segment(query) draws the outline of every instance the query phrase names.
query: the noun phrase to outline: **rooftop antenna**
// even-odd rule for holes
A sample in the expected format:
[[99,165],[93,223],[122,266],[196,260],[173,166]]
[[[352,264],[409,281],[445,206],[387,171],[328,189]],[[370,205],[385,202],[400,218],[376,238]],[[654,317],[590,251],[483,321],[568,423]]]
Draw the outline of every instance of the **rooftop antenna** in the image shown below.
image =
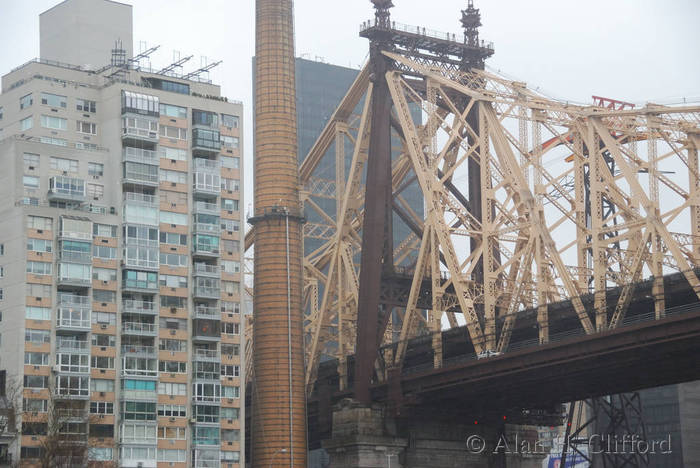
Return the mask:
[[182,65],[191,59],[193,55],[188,56],[180,59],[180,52],[175,50],[173,52],[173,62],[169,65],[158,71],[157,74],[176,76],[182,76]]
[[204,65],[198,69],[191,72],[187,74],[182,77],[184,79],[188,79],[199,78],[201,74],[205,74],[207,80],[209,75],[209,71],[217,66],[223,62],[221,60],[213,62],[209,64],[206,64],[207,59],[206,57],[202,57]]
[[126,63],[126,51],[123,47],[122,39],[118,39],[115,41],[115,45],[113,49],[111,49],[111,66],[116,67],[124,67]]

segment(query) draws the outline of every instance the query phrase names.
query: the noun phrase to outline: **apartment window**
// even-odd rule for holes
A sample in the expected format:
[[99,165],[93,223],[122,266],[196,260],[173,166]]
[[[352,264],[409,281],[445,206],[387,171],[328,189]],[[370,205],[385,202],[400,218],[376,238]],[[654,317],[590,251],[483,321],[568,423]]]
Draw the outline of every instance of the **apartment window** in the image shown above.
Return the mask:
[[115,384],[113,380],[97,379],[93,378],[91,381],[91,392],[114,392],[115,388]]
[[223,407],[221,409],[221,418],[224,419],[237,420],[240,416],[240,412],[239,408]]
[[225,301],[221,301],[221,312],[224,313],[235,314],[239,314],[240,312],[240,303],[238,302]]
[[173,417],[186,417],[186,406],[182,405],[175,405],[163,404],[158,406],[157,410],[158,416]]
[[237,137],[228,136],[224,135],[221,135],[221,142],[224,147],[233,149],[237,149],[239,146],[239,138]]
[[50,168],[54,170],[65,172],[77,173],[78,171],[79,164],[77,160],[62,158],[54,157],[50,157]]
[[240,189],[240,183],[239,179],[222,178],[221,181],[221,189],[234,192],[238,192]]
[[164,395],[183,396],[187,395],[187,385],[183,383],[158,382],[158,393]]
[[91,367],[99,369],[114,369],[114,357],[96,356],[91,356]]
[[160,158],[172,160],[183,161],[187,161],[187,151],[183,149],[164,146],[159,146],[159,152]]
[[158,209],[154,206],[146,206],[134,203],[127,203],[124,206],[124,220],[129,223],[143,224],[154,225],[158,224]]
[[30,116],[20,120],[20,131],[25,131],[30,129],[33,128],[33,116]]
[[29,342],[36,345],[50,342],[50,331],[46,330],[29,329],[25,329],[25,342]]
[[[235,253],[239,252],[240,248],[240,240],[222,239],[222,250],[228,252]],[[226,228],[222,223],[222,228],[230,232],[238,232],[234,230],[239,228],[239,223],[237,221],[235,225],[226,224]]]
[[230,273],[240,273],[240,262],[236,261],[225,260],[221,261],[221,269],[223,272]]
[[26,283],[26,294],[28,297],[49,298],[51,297],[51,285],[38,284],[30,283]]
[[187,108],[179,106],[161,103],[159,108],[161,116],[165,116],[179,118],[187,118]]
[[158,439],[177,439],[182,440],[186,439],[186,427],[158,427]]
[[121,430],[122,442],[131,443],[141,443],[156,439],[156,426],[141,424],[122,424]]
[[163,286],[173,288],[187,288],[187,277],[181,276],[160,274],[159,278],[159,282],[160,286]]
[[126,401],[122,406],[122,419],[127,420],[135,420],[139,421],[152,420],[156,420],[156,404],[148,402],[138,402]]
[[220,176],[217,174],[213,174],[201,172],[194,172],[194,185],[195,189],[215,192],[219,192],[221,188]]
[[225,398],[240,398],[240,388],[237,386],[223,386],[222,389],[222,397]]
[[89,362],[88,364],[89,356],[86,354],[72,354],[58,353],[56,356],[56,363],[60,368],[61,371],[66,372],[76,372],[85,373],[89,372]]
[[230,356],[239,356],[240,354],[240,344],[222,343],[221,346],[221,353],[223,357],[223,355]]
[[208,423],[218,423],[220,418],[219,417],[219,406],[213,405],[194,405],[193,408],[194,408],[195,418],[197,422]]
[[164,308],[186,308],[186,299],[181,297],[160,295],[160,306]]
[[90,414],[114,414],[114,403],[110,402],[100,401],[90,401]]
[[160,199],[162,203],[170,204],[171,206],[176,205],[181,205],[183,206],[187,204],[187,194],[182,192],[177,192],[160,190]]
[[239,377],[240,375],[240,366],[236,365],[222,365],[221,368],[221,375],[227,377]]
[[92,100],[82,99],[77,99],[76,102],[76,108],[78,111],[95,113],[96,111],[96,102]]
[[143,114],[157,116],[159,113],[159,97],[127,91],[122,91],[122,110]]
[[162,169],[159,172],[159,179],[161,182],[182,183],[187,183],[187,173],[185,172]]
[[48,262],[27,261],[26,265],[26,269],[27,273],[31,273],[39,275],[52,275],[52,263]]
[[103,224],[99,224],[95,223],[93,226],[93,235],[101,237],[111,237],[113,238],[117,236],[117,226]]
[[187,129],[164,125],[160,125],[160,136],[180,140],[187,141]]
[[49,365],[49,353],[31,352],[25,352],[24,360],[24,364],[29,365]]
[[107,325],[116,325],[116,315],[117,314],[113,313],[94,311],[91,313],[92,323],[96,324]]
[[239,294],[240,290],[240,283],[236,281],[221,281],[221,291],[226,293],[233,294]]
[[23,183],[24,187],[31,188],[38,188],[40,183],[40,178],[36,176],[25,176],[27,175],[23,176]]
[[67,100],[66,96],[57,95],[48,93],[43,93],[42,91],[41,96],[41,104],[46,105],[53,107],[58,107],[67,108]]
[[104,186],[99,184],[94,184],[88,183],[87,186],[86,192],[87,196],[92,198],[95,199],[99,199],[103,197],[104,193]]
[[240,165],[240,158],[236,157],[224,156],[220,156],[222,167],[230,168],[235,169],[239,169]]
[[188,265],[188,259],[187,255],[173,254],[167,254],[161,252],[159,256],[159,261],[161,265],[166,265],[174,267],[184,267]]
[[107,303],[116,303],[116,293],[113,291],[93,289],[93,298],[94,302]]
[[222,210],[233,211],[238,211],[239,209],[239,200],[235,200],[222,198],[221,201],[221,208]]
[[48,230],[52,230],[52,225],[53,219],[51,218],[35,216],[27,216],[27,228],[29,229]]
[[175,225],[188,225],[188,218],[186,214],[170,212],[166,211],[160,211],[160,223],[170,224]]
[[113,269],[101,268],[93,267],[92,274],[92,279],[100,281],[117,281],[117,270]]
[[23,401],[23,411],[28,412],[48,412],[48,400],[40,399],[32,399],[25,398]]
[[79,396],[89,396],[89,377],[62,375],[56,377],[55,392],[60,395]]
[[44,252],[52,252],[53,241],[44,239],[27,238],[27,251]]
[[222,438],[222,442],[235,442],[240,440],[240,431],[237,429],[224,429],[221,433]]
[[[178,449],[158,449],[157,457],[157,461],[162,462],[183,462],[187,461],[187,454],[186,450]],[[185,428],[161,428],[169,432],[167,434],[177,434],[177,437],[173,436],[167,436],[161,437],[159,432],[159,438],[184,439]]]
[[76,121],[76,131],[80,133],[96,135],[96,123],[89,122],[83,121]]
[[49,381],[48,383],[49,376],[29,375],[24,375],[24,379],[23,386],[26,388],[48,388]]
[[0,120],[2,120],[4,112],[4,110],[2,106],[0,106]]
[[159,364],[159,371],[166,373],[186,373],[187,362],[171,361],[164,361],[160,360],[158,364]]
[[159,235],[160,237],[160,242],[165,244],[182,245],[187,245],[187,234],[181,234],[161,231]]
[[67,140],[65,139],[60,138],[52,137],[41,136],[40,139],[41,142],[47,144],[51,144],[53,145],[66,147],[67,145]]
[[0,266],[0,278],[4,278],[5,274],[4,276],[4,266]]
[[159,326],[161,329],[180,330],[187,330],[187,320],[183,319],[172,318],[166,317],[161,317],[159,322]]
[[114,335],[96,334],[92,334],[92,346],[107,347],[114,347],[116,343],[116,339]]
[[117,256],[117,249],[112,247],[96,245],[93,245],[93,256],[104,259],[115,259]]
[[159,350],[175,352],[187,352],[187,341],[183,340],[169,339],[159,339]]
[[19,100],[19,102],[20,110],[30,107],[33,103],[33,101],[32,94],[26,94],[28,95],[22,96]]
[[233,128],[238,128],[239,126],[239,117],[237,116],[225,114],[221,114],[222,118],[222,125],[226,127]]
[[112,461],[114,456],[113,453],[113,448],[109,447],[90,447],[88,451],[88,456],[90,460],[99,461]]
[[123,460],[154,460],[156,456],[156,447],[124,446],[120,447],[120,458]]
[[104,165],[101,163],[89,162],[88,165],[88,174],[94,176],[103,176],[104,170]]
[[235,335],[239,335],[240,333],[240,324],[238,323],[223,322],[221,323],[222,329],[222,334]]
[[67,119],[54,116],[45,115],[41,115],[41,127],[45,128],[57,130],[67,130]]
[[40,155],[32,153],[24,153],[23,158],[24,166],[25,170],[38,168],[40,163]]

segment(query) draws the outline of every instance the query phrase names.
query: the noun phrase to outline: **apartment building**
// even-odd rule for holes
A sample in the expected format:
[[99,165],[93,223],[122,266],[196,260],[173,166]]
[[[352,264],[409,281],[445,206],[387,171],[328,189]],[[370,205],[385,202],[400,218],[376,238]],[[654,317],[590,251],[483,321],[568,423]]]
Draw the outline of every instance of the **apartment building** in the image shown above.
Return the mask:
[[[21,432],[10,448],[14,459],[27,466],[38,465],[50,445],[46,441],[57,436],[62,447],[84,447],[85,460],[74,455],[70,463],[76,466],[165,467],[235,467],[243,465],[243,335],[241,331],[242,185],[242,104],[221,96],[220,87],[195,74],[190,77],[137,68],[129,43],[110,65],[111,50],[105,50],[102,64],[94,46],[85,60],[76,57],[77,64],[63,63],[60,48],[48,49],[52,55],[23,64],[1,78],[0,113],[0,369],[6,372],[8,386],[15,382],[22,387],[18,415]],[[120,33],[131,28],[131,7],[107,0],[67,0],[41,15],[42,55],[45,36],[54,41],[77,21],[128,21],[126,26],[110,28]]]

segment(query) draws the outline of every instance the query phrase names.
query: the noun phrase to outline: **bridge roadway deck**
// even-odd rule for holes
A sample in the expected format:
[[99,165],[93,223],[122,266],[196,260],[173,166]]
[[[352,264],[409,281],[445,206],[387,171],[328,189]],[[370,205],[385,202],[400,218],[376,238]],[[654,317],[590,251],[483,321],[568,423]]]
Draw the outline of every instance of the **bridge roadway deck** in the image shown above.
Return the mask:
[[[549,306],[552,332],[550,344],[538,345],[534,318],[537,311],[525,311],[520,318],[508,351],[499,356],[477,359],[462,327],[442,332],[444,362],[442,368],[433,368],[433,354],[430,337],[411,340],[400,383],[377,382],[372,387],[373,399],[399,408],[403,413],[448,414],[460,419],[481,417],[489,412],[509,415],[520,414],[526,409],[552,409],[565,402],[700,379],[700,303],[682,276],[676,274],[665,277],[666,317],[655,321],[650,281],[639,283],[634,299],[624,321],[617,329],[589,335],[582,333],[569,301]],[[335,362],[325,362],[319,371],[317,390],[309,402],[309,427],[312,447],[330,436],[332,406],[340,400],[352,396],[352,373],[349,377],[350,388],[340,392]],[[608,303],[613,309],[619,289],[608,292]],[[584,297],[584,305],[592,305],[592,297]],[[349,357],[348,368],[352,370],[353,358]]]

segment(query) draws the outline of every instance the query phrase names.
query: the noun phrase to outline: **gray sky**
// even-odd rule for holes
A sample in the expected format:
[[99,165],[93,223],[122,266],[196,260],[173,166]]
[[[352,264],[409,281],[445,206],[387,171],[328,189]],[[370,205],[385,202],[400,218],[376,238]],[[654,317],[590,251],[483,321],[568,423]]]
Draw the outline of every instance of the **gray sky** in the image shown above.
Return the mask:
[[[700,0],[475,0],[482,13],[481,38],[495,43],[496,53],[489,63],[491,67],[553,97],[588,103],[593,94],[640,103],[648,102],[671,103],[687,98],[700,102]],[[245,206],[252,201],[251,57],[254,52],[254,0],[125,0],[134,6],[134,49],[138,51],[139,41],[146,41],[149,46],[160,44],[161,48],[153,59],[153,66],[166,65],[172,60],[172,50],[179,50],[182,55],[196,54],[191,66],[199,65],[200,55],[225,62],[210,75],[214,81],[221,84],[223,95],[243,101],[246,107]],[[340,65],[357,67],[364,62],[368,49],[366,41],[358,37],[359,23],[372,17],[370,0],[296,0],[296,54]],[[60,0],[0,0],[0,75],[39,54],[39,13],[57,4]],[[392,17],[395,21],[459,34],[459,10],[466,7],[467,0],[395,0]]]

